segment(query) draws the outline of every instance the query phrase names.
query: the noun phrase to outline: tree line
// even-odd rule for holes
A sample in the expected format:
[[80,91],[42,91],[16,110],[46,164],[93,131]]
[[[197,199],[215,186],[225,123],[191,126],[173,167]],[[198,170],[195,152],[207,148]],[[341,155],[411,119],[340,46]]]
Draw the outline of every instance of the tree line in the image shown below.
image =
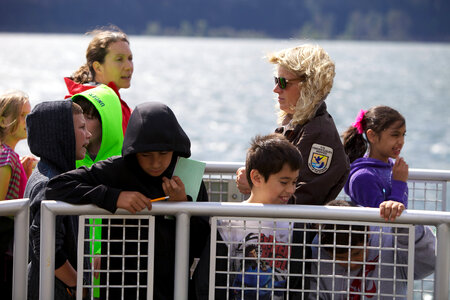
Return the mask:
[[0,19],[0,32],[44,32],[83,33],[100,25],[115,24],[130,34],[237,37],[303,38],[316,39],[398,40],[405,41],[415,40],[422,41],[450,41],[450,0],[380,0],[372,1],[350,0],[286,0],[282,1],[256,0],[163,0],[155,1],[133,0],[3,0],[2,9],[3,13]]

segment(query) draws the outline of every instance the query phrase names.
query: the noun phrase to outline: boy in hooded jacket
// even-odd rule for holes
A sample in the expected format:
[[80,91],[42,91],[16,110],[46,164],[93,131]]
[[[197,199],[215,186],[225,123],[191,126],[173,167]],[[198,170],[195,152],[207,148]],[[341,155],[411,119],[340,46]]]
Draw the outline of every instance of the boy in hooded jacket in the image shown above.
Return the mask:
[[[40,209],[42,200],[46,200],[45,189],[48,182],[52,177],[75,168],[75,161],[84,157],[91,133],[87,130],[82,108],[68,100],[43,102],[37,105],[27,117],[26,121],[28,136],[28,144],[32,153],[41,159],[28,180],[25,190],[24,197],[30,198],[30,258],[28,280],[28,299],[39,299],[40,233],[41,222]],[[56,216],[55,257],[55,299],[72,299],[76,287],[77,279],[76,269],[77,263],[78,216]],[[89,261],[85,259],[83,264],[89,268]],[[87,276],[84,281],[89,282]]]
[[[177,177],[172,175],[178,157],[190,157],[190,141],[170,108],[163,104],[154,101],[137,106],[130,118],[123,144],[122,155],[95,163],[91,168],[82,167],[54,178],[49,184],[46,194],[49,198],[62,200],[75,204],[95,204],[114,213],[118,207],[134,213],[145,208],[151,209],[151,199],[169,196],[169,201],[192,201],[191,197],[185,193],[184,183]],[[102,253],[113,255],[135,255],[136,257],[127,257],[124,267],[121,259],[102,259],[102,268],[107,266],[110,273],[101,272],[101,284],[111,285],[101,288],[101,299],[146,299],[146,290],[147,272],[133,272],[122,273],[128,270],[146,270],[147,258],[136,253],[147,253],[147,244],[126,243],[125,253],[122,252],[123,243],[119,242],[102,244]],[[175,220],[156,215],[155,228],[155,250],[153,295],[154,299],[173,299],[175,240]],[[141,240],[148,240],[148,221],[112,219],[108,234],[102,232],[102,236],[109,234],[109,239],[124,241],[136,240],[139,235]],[[209,224],[201,218],[191,217],[190,261],[199,256],[208,236]],[[203,183],[196,201],[207,201],[207,192]],[[140,224],[140,230],[137,226],[131,227],[122,226]],[[144,287],[123,287],[130,286],[144,285]],[[121,287],[109,287],[112,285],[121,285]]]

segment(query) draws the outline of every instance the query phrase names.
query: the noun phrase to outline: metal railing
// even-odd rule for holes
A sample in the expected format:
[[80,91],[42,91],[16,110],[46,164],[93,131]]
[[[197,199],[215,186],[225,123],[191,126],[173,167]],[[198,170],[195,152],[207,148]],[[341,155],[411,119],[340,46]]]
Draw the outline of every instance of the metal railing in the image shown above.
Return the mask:
[[[385,222],[380,222],[379,210],[374,208],[354,208],[288,205],[249,205],[238,203],[186,203],[155,203],[150,211],[142,211],[136,216],[153,215],[172,215],[176,217],[175,287],[174,294],[174,299],[187,299],[188,278],[183,274],[188,274],[189,267],[188,260],[190,216],[227,216],[253,218],[283,218],[307,221],[314,220],[325,220],[371,222],[381,225]],[[92,205],[76,206],[61,202],[51,201],[43,201],[41,207],[42,220],[41,237],[41,258],[40,299],[53,299],[55,241],[54,236],[56,215],[79,215],[94,216],[103,215],[107,218],[109,214],[104,210]],[[437,227],[437,253],[435,273],[434,292],[435,299],[448,299],[449,294],[450,246],[450,212],[431,212],[415,210],[405,211],[396,221],[395,224],[415,224],[432,225]],[[133,217],[130,213],[119,209],[114,216]]]
[[0,201],[0,216],[14,216],[14,239],[13,262],[13,292],[12,290],[13,299],[26,299],[27,293],[27,276],[28,254],[28,244],[29,222],[29,199],[20,199],[16,200],[8,200]]
[[[409,190],[408,209],[414,209],[438,211],[449,211],[449,204],[450,198],[447,192],[447,185],[450,180],[450,171],[444,170],[410,169],[408,183]],[[238,162],[223,163],[219,162],[207,162],[204,179],[211,202],[240,202],[245,200],[246,196],[240,193],[236,186],[235,180],[236,178],[236,170],[245,164]],[[337,198],[347,200],[350,198],[342,191]]]
[[[13,299],[25,299],[27,290],[28,233],[29,227],[29,202],[27,198],[18,200],[0,201],[0,215],[13,216],[15,225],[14,240],[14,248]],[[422,209],[438,211],[445,211],[449,209],[447,189],[447,185],[450,180],[450,171],[434,170],[410,169],[408,184],[410,191],[410,209]],[[246,197],[237,190],[235,183],[235,172],[244,163],[229,163],[207,162],[204,178],[211,202],[240,202]],[[218,215],[228,215],[230,211],[225,209],[229,204],[225,203],[220,206],[215,206],[213,211],[203,205],[199,205],[195,210],[183,213],[173,210],[173,206],[165,207],[155,204],[151,214],[167,214],[171,211],[175,215],[180,215],[180,220],[191,214],[197,214],[200,209],[202,215],[214,215],[213,212],[217,210]],[[449,247],[447,215],[439,222],[441,230],[438,227],[438,243],[442,245],[437,248]],[[50,231],[44,232],[42,246],[54,245],[54,218],[47,219],[43,217],[45,225],[50,227]],[[60,207],[54,211],[47,211],[52,217],[55,213],[62,214],[74,214],[73,207],[63,203],[45,202],[50,208]],[[45,283],[46,287],[53,286],[53,281],[54,267],[47,264],[44,268],[43,278],[51,278]],[[94,206],[85,206],[78,214],[94,215],[99,214],[104,215],[105,211]],[[434,287],[448,284],[448,273],[445,277],[437,276],[438,281]],[[177,290],[184,290],[183,285],[177,282],[184,282],[185,278],[176,278]],[[41,261],[50,263],[52,260],[46,251],[41,251],[41,254],[46,253]],[[44,294],[44,299],[48,299],[48,293],[54,293],[51,288],[41,289]],[[441,259],[443,264],[447,267],[450,255]],[[176,256],[182,258],[187,254],[177,247],[181,254]],[[417,212],[409,210],[404,215],[413,215]],[[181,231],[186,232],[184,225],[179,224]],[[163,208],[170,211],[162,213]],[[372,221],[376,221],[375,213]],[[269,217],[276,217],[275,213]],[[292,218],[296,216],[286,214]],[[400,220],[404,220],[405,216],[402,216]],[[439,219],[439,214],[434,216]],[[180,261],[176,267],[180,267]],[[307,208],[302,205],[302,209]],[[250,213],[249,217],[254,216]]]

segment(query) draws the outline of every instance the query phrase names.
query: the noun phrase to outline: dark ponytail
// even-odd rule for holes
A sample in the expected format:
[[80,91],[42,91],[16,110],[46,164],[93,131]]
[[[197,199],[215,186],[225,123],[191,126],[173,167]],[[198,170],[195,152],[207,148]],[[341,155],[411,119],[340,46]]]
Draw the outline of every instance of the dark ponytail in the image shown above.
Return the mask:
[[368,141],[364,138],[363,134],[358,133],[358,129],[351,125],[342,135],[343,139],[344,150],[348,156],[351,163],[358,158],[363,157],[368,149]]
[[396,110],[387,106],[376,106],[371,108],[367,111],[359,114],[355,123],[352,124],[342,135],[343,139],[344,149],[348,156],[351,163],[358,158],[365,156],[363,155],[368,151],[369,143],[365,136],[367,130],[371,129],[378,135],[384,130],[388,128],[394,123],[399,122],[398,127],[405,125],[405,118]]
[[78,83],[83,84],[94,81],[94,79],[87,63],[83,65],[80,68],[72,74],[71,78],[74,82]]

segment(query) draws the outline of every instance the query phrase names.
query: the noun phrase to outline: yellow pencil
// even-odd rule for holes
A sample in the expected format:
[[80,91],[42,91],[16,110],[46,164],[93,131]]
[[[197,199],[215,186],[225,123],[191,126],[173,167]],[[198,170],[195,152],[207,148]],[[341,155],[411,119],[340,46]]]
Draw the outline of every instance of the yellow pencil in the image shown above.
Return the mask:
[[166,197],[154,198],[156,199],[151,199],[151,202],[154,202],[164,200],[169,199],[169,196],[164,196]]

